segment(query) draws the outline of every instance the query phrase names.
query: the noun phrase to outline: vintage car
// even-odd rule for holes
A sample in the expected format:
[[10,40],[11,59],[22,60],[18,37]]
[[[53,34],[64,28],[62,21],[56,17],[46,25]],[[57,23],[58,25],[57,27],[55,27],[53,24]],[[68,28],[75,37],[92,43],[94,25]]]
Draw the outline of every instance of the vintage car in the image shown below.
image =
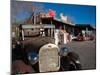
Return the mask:
[[[15,48],[12,51],[12,74],[21,74],[32,73],[47,72],[51,72],[66,71],[75,70],[79,70],[81,69],[81,65],[79,60],[79,56],[75,53],[70,51],[69,50],[66,45],[59,47],[59,46],[55,44],[55,39],[50,36],[43,36],[39,35],[41,36],[28,37],[20,36],[21,40],[17,41]],[[24,41],[23,39],[24,37]]]
[[[14,50],[13,51],[13,57],[12,55],[13,59],[13,64],[15,60],[16,61],[21,60],[27,65],[30,66],[34,69],[33,72],[38,72],[36,73],[41,72],[47,72],[58,71],[60,67],[60,59],[59,52],[60,50],[58,46],[54,44],[53,45],[53,41],[51,41],[49,37],[37,37],[36,39],[32,40],[33,39],[29,40],[26,40],[21,42],[20,44],[16,45],[16,49]],[[17,72],[20,73],[22,72]],[[27,73],[26,71],[25,73]]]

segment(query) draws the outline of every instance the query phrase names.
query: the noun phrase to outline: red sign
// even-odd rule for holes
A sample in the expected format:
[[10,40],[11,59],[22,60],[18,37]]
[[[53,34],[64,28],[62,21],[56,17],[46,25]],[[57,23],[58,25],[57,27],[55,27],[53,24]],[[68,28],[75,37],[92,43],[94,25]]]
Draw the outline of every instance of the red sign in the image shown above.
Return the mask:
[[55,17],[55,11],[51,9],[49,9],[49,16],[54,17]]

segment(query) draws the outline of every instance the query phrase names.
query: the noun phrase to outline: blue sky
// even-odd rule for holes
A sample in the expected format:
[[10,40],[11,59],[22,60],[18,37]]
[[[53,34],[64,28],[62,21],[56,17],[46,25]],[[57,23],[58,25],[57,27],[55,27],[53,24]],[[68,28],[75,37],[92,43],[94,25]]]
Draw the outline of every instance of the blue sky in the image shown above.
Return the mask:
[[[56,17],[59,18],[60,18],[60,13],[63,13],[65,17],[66,16],[68,16],[72,19],[70,20],[73,20],[74,23],[77,24],[90,24],[94,26],[96,25],[96,7],[95,6],[81,5],[66,4],[62,4],[52,3],[45,3],[41,2],[43,3],[38,2],[40,3],[36,2],[32,4],[34,5],[42,7],[40,6],[42,6],[46,13],[49,9],[54,9],[52,10],[56,11]],[[28,16],[30,15],[26,12],[22,12],[20,13],[16,16],[21,18],[19,19],[23,19],[27,17]]]
[[46,3],[48,4],[43,4],[45,9],[47,10],[48,9],[52,9],[56,11],[56,17],[60,18],[59,17],[59,14],[62,13],[67,16],[71,17],[71,18],[75,23],[76,24],[87,24],[96,25],[96,7],[94,6],[78,5],[66,4],[54,4]]

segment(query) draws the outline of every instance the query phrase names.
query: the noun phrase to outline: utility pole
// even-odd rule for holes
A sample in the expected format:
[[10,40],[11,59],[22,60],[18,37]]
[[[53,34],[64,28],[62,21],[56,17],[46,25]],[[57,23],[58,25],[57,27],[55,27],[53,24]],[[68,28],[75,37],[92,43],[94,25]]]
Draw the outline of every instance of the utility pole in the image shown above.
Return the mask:
[[34,26],[36,24],[36,20],[35,11],[33,11],[34,13]]

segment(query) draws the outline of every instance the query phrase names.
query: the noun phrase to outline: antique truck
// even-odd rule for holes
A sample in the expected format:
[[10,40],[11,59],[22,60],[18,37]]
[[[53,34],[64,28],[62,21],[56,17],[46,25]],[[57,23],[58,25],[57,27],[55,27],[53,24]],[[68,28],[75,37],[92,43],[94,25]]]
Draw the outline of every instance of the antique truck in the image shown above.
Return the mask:
[[20,37],[18,41],[16,43],[15,48],[12,49],[12,74],[21,74],[32,73],[47,72],[51,72],[66,71],[75,70],[79,70],[81,69],[81,65],[78,54],[75,53],[70,51],[67,47],[67,45],[64,45],[60,46],[55,44],[55,39],[57,38],[54,38],[55,31],[55,27],[52,25],[20,25],[19,28],[19,33]]

